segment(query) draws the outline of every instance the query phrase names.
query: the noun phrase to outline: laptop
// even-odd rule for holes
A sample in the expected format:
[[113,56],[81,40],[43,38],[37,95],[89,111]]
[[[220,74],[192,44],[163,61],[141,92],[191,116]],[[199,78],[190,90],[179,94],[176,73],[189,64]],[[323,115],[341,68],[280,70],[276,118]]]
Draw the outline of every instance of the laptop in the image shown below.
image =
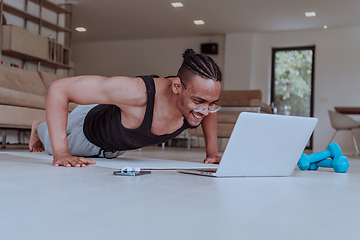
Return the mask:
[[243,112],[240,113],[229,140],[219,165],[217,169],[186,169],[178,170],[178,172],[185,173],[216,177],[220,177],[269,176],[290,176],[293,172],[300,157],[309,140],[318,120],[317,118],[302,117],[267,114]]

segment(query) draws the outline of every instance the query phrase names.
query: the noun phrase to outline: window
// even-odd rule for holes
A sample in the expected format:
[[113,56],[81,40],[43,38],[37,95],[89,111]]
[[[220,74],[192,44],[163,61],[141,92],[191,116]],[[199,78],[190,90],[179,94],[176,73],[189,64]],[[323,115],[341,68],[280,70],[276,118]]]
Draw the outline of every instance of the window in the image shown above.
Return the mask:
[[[314,68],[315,46],[309,46],[307,47],[279,48],[274,48],[272,51],[272,69],[271,92],[271,102],[276,114],[296,116],[313,117],[314,81]],[[312,149],[312,137],[307,147]]]

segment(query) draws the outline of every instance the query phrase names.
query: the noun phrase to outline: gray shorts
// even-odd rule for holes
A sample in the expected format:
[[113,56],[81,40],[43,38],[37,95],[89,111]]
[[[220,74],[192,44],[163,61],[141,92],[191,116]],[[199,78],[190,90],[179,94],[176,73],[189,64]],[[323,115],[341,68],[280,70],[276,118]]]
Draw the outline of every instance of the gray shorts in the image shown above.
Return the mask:
[[[97,146],[88,141],[84,134],[83,129],[84,120],[87,114],[95,105],[79,105],[68,115],[67,131],[67,135],[68,143],[70,154],[74,156],[89,157],[96,157],[115,158],[120,155],[121,155],[127,151],[105,152]],[[47,125],[46,123],[41,123],[38,127],[38,134],[40,139],[44,146],[46,152],[51,155],[53,154]]]

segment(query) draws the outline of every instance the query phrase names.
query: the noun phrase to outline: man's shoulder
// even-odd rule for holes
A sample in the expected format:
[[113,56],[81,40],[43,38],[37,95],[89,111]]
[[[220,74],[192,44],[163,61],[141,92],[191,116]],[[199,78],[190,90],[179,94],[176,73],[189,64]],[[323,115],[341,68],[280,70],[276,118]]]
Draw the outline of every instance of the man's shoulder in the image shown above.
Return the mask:
[[108,78],[112,83],[112,85],[116,87],[116,89],[120,89],[128,91],[140,89],[145,87],[143,80],[139,77],[132,77],[120,76],[117,76]]
[[143,80],[141,78],[135,77],[136,78],[130,77],[119,76],[115,77],[112,77],[111,80],[112,81],[111,88],[112,94],[115,94],[116,103],[121,105],[142,105],[147,102],[146,101],[146,87]]
[[119,76],[112,76],[114,77],[109,77],[108,80],[115,81],[122,84],[127,83],[135,83],[139,81],[142,81],[140,77],[135,77]]

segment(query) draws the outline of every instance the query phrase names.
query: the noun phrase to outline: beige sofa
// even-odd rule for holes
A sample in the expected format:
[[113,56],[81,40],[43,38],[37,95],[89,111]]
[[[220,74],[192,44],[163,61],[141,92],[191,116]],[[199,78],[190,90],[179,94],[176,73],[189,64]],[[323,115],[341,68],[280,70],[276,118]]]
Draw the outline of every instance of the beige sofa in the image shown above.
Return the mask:
[[[58,79],[63,78],[62,76],[52,74],[44,72],[38,72],[0,65],[0,130],[2,130],[2,148],[6,148],[6,130],[27,130],[31,129],[32,122],[35,120],[45,121],[45,96],[46,86],[50,83]],[[73,109],[75,105],[72,105],[69,110]]]
[[[220,94],[219,102],[222,108],[218,113],[217,118],[217,132],[218,138],[229,138],[235,125],[235,123],[240,112],[246,111],[247,112],[272,113],[272,109],[270,105],[262,101],[262,94],[261,90],[223,90]],[[203,132],[201,127],[196,128],[188,130],[188,148],[190,151],[191,145],[191,141],[192,137],[203,137]]]

